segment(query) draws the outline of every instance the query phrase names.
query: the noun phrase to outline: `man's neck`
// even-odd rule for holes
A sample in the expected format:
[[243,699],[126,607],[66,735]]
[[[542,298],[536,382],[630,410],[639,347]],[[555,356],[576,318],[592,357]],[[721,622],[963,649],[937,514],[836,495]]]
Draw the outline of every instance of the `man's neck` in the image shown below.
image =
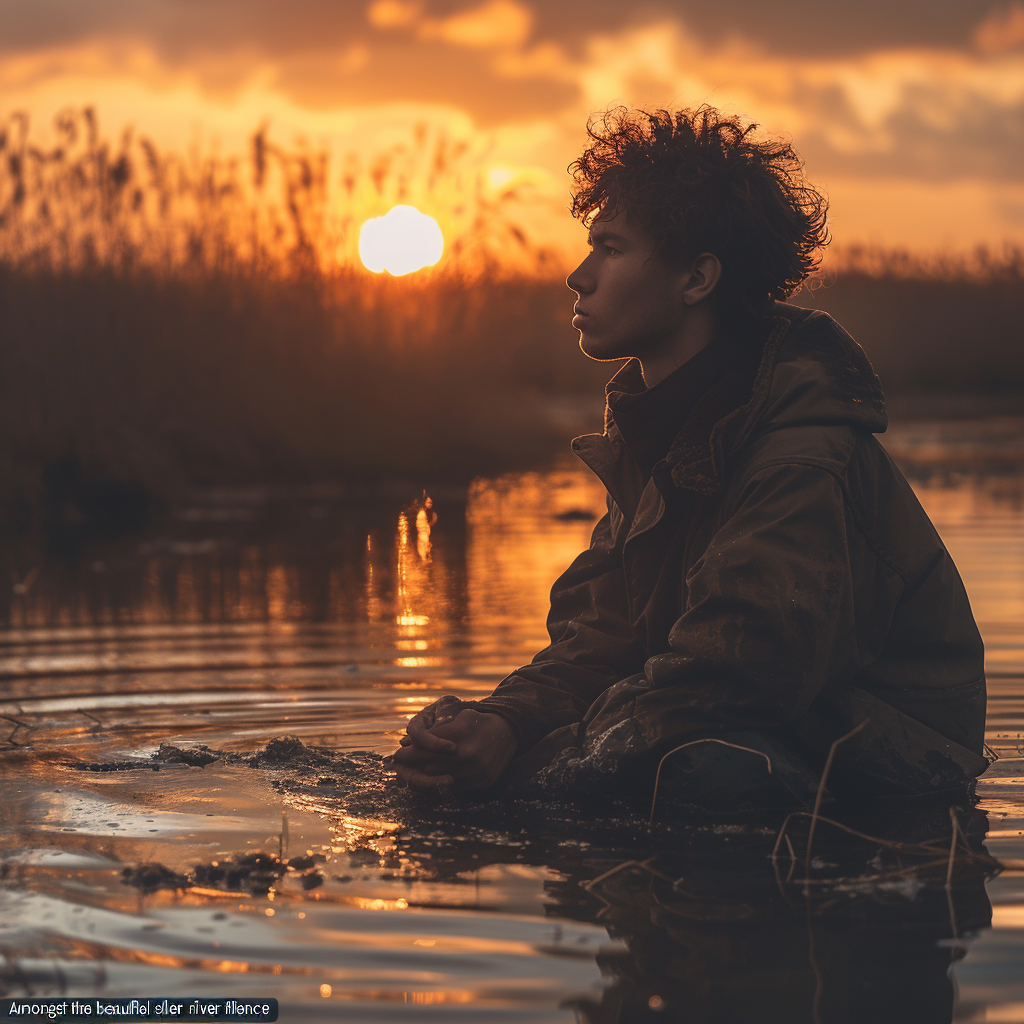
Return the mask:
[[689,308],[677,332],[668,343],[657,352],[640,358],[643,377],[647,388],[651,389],[713,342],[717,333],[717,318],[710,307],[703,303],[699,306]]

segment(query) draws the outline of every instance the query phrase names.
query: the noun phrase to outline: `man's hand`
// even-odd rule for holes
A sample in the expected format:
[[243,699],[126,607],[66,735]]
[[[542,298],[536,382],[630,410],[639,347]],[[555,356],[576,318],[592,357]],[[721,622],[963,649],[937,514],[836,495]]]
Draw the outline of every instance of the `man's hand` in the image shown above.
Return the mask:
[[448,696],[428,706],[410,721],[398,751],[393,756],[398,783],[420,790],[435,790],[448,785],[462,791],[475,791],[488,788],[497,781],[516,753],[517,741],[511,727],[501,716],[463,707],[459,698]]

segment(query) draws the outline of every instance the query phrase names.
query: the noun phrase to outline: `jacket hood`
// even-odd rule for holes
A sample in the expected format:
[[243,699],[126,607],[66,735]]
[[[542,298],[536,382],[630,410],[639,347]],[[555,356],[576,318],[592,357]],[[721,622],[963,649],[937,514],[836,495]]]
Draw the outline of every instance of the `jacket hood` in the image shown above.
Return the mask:
[[874,433],[885,432],[887,420],[881,386],[863,349],[826,313],[776,302],[768,322],[770,331],[754,381],[750,400],[740,407],[724,412],[719,388],[712,388],[691,413],[665,456],[674,486],[712,495],[722,484],[725,459],[754,436],[790,427],[814,425],[846,425]]

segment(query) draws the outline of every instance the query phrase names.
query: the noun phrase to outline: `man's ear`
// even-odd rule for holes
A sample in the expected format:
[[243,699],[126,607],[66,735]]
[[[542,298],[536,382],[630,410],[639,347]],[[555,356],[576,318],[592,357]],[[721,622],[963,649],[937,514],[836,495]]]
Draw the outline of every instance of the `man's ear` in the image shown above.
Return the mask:
[[708,297],[721,279],[722,267],[718,257],[711,253],[701,253],[694,261],[683,283],[682,298],[685,305],[695,305]]

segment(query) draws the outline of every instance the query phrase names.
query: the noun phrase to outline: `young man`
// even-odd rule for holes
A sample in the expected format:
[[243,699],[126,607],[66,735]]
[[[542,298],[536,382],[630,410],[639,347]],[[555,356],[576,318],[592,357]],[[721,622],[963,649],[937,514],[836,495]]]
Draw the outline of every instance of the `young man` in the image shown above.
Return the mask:
[[589,227],[592,252],[569,277],[582,350],[594,360],[629,360],[608,384],[604,433],[576,438],[572,449],[606,484],[609,508],[584,551],[552,588],[548,647],[479,702],[443,698],[413,718],[394,761],[399,781],[414,788],[476,790],[553,765],[575,766],[577,780],[619,782],[648,795],[661,765],[675,766],[684,801],[711,806],[808,803],[837,740],[828,788],[841,795],[870,796],[964,790],[987,765],[982,755],[985,700],[982,643],[956,568],[904,478],[873,435],[887,429],[881,389],[862,350],[828,315],[782,303],[816,266],[827,237],[825,199],[805,182],[798,157],[786,142],[756,139],[753,128],[706,107],[693,111],[611,111],[589,126],[590,144],[574,165],[573,213]]

